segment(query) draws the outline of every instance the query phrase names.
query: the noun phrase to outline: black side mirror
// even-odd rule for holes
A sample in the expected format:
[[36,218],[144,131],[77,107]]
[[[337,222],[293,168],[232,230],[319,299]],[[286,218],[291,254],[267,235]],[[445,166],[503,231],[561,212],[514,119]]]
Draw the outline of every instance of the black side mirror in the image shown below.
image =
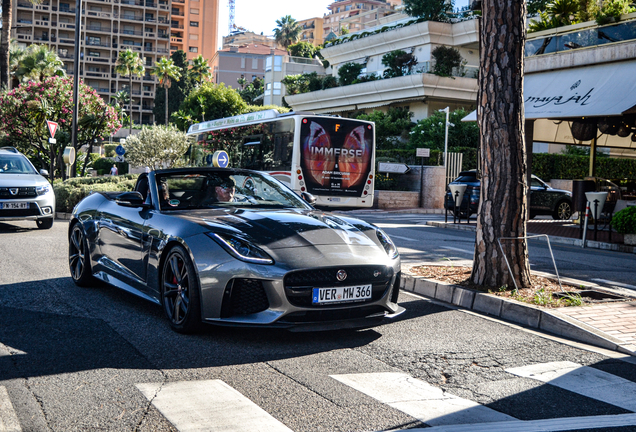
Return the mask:
[[316,198],[311,194],[306,192],[302,192],[301,195],[302,199],[311,205],[312,205],[316,202]]
[[135,191],[130,192],[125,192],[117,196],[116,199],[117,204],[126,207],[145,207],[143,208],[149,207],[144,203],[144,199],[140,192]]

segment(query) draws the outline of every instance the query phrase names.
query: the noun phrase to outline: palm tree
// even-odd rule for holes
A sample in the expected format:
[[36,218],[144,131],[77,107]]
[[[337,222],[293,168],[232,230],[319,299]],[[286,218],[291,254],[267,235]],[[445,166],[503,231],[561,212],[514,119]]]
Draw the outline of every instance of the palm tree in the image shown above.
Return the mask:
[[161,58],[155,65],[154,69],[151,73],[157,76],[160,86],[164,87],[165,91],[165,124],[168,125],[168,90],[171,86],[172,80],[179,81],[181,74],[181,69],[175,65],[173,59]]
[[132,78],[134,74],[140,77],[144,75],[145,69],[143,62],[139,54],[135,53],[130,49],[126,49],[125,51],[120,51],[118,57],[115,70],[121,75],[125,76],[129,76],[129,88],[131,99],[129,106],[130,116],[129,135],[132,135],[132,126],[133,122],[132,109]]
[[210,78],[212,74],[211,69],[207,61],[201,54],[192,60],[192,64],[189,73],[193,80],[200,84],[205,80]]
[[278,28],[274,29],[275,40],[286,50],[287,50],[289,46],[298,42],[300,38],[300,34],[302,30],[295,19],[294,19],[289,15],[287,15],[276,21]]
[[[15,51],[15,55],[18,57],[14,63],[13,57],[10,62],[15,68],[14,75],[19,81],[24,82],[34,81],[41,82],[47,77],[56,76],[66,76],[63,62],[55,52],[51,50],[45,45],[37,45],[33,44],[20,53],[19,51]],[[10,53],[14,56],[14,50]]]
[[110,104],[114,107],[116,111],[118,116],[121,120],[122,124],[126,124],[124,122],[126,115],[122,107],[123,105],[127,104],[130,100],[130,95],[126,88],[117,92],[115,95],[111,96],[111,100]]
[[0,36],[0,87],[9,87],[10,81],[10,37],[12,22],[12,0],[2,0],[2,28]]

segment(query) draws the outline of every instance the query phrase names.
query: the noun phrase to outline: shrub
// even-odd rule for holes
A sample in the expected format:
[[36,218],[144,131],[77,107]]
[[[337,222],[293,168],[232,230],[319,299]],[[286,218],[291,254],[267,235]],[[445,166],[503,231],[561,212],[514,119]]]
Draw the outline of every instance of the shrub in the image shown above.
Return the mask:
[[431,53],[431,55],[435,61],[432,73],[440,76],[444,76],[448,77],[452,76],[453,68],[460,68],[463,64],[465,62],[460,53],[455,47],[437,46]]
[[105,144],[104,147],[104,156],[109,157],[115,157],[115,151],[116,147],[120,144]]
[[402,76],[410,74],[411,70],[417,65],[417,60],[412,53],[408,53],[402,50],[396,50],[385,54],[382,58],[382,64],[387,67],[383,74],[384,78],[390,78]]
[[351,85],[355,79],[356,80],[360,74],[362,69],[363,69],[363,65],[361,64],[350,62],[342,65],[338,70],[339,81],[342,86]]
[[632,207],[627,207],[621,210],[614,215],[611,221],[611,225],[618,233],[625,234],[636,234],[636,206],[630,206]]
[[73,208],[84,198],[93,192],[118,191],[132,191],[136,183],[137,175],[132,175],[128,175],[101,177],[73,178],[63,181],[54,182],[53,187],[56,198],[56,212],[72,212]]
[[326,89],[338,87],[338,81],[336,77],[331,75],[326,75],[322,81],[322,89]]

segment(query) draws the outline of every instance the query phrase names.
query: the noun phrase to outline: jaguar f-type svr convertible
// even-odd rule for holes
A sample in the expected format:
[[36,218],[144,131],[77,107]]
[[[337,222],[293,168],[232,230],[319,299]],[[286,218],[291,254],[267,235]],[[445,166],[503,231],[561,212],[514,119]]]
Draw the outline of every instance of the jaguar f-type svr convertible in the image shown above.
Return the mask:
[[184,168],[153,171],[139,176],[134,192],[94,192],[75,206],[69,226],[69,262],[71,275],[77,285],[86,286],[102,281],[161,305],[173,329],[184,333],[196,331],[202,323],[241,326],[270,326],[310,330],[371,327],[404,311],[397,303],[400,281],[400,259],[396,246],[382,230],[361,220],[317,210],[311,206],[312,196],[304,193],[302,198],[269,175],[249,170],[210,168]]

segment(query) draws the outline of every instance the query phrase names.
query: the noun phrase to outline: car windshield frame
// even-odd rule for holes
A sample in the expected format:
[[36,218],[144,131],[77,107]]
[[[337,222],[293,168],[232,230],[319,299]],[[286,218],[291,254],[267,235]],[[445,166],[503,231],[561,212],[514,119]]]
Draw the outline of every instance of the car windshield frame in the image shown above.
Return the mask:
[[[271,176],[264,173],[247,170],[209,169],[192,169],[157,171],[154,176],[159,200],[159,210],[166,211],[234,208],[298,209],[307,210],[314,209],[287,186]],[[221,194],[231,190],[235,191],[232,198]]]
[[0,175],[5,174],[21,174],[30,175],[39,174],[34,168],[29,161],[24,155],[18,154],[2,154],[0,157]]

